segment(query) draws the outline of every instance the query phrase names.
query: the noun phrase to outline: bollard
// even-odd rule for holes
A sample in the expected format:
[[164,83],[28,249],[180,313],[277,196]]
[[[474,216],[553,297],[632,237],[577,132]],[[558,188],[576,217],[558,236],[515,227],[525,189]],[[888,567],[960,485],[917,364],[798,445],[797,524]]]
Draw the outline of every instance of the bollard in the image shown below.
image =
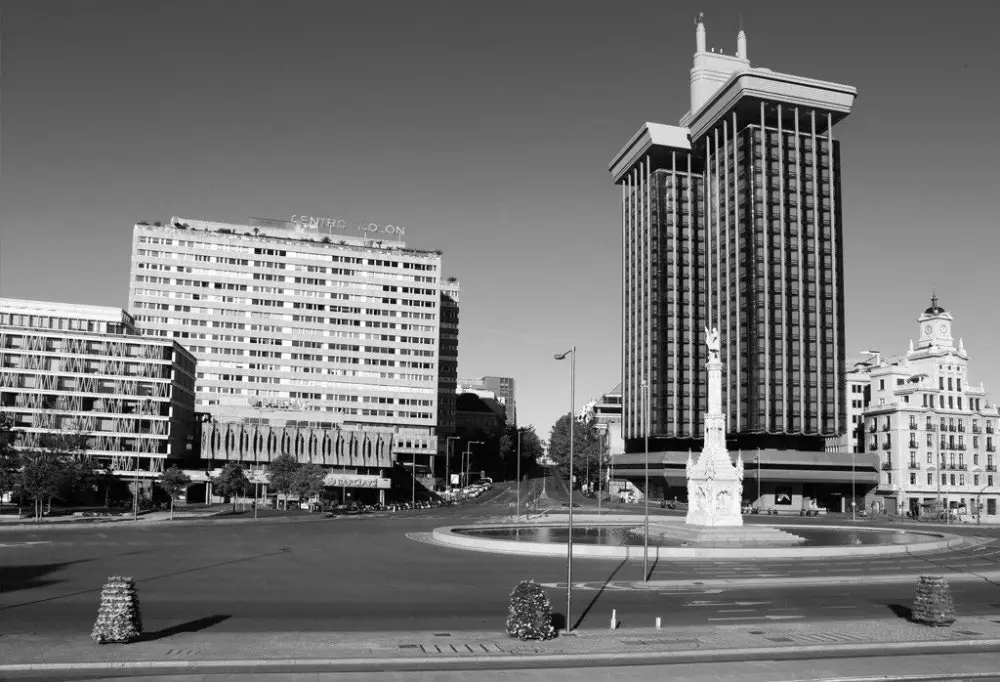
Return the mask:
[[656,626],[656,630],[661,630],[661,617],[656,617],[656,621],[655,622]]
[[616,611],[617,610],[613,609],[611,617],[610,629],[613,631],[617,629],[618,625],[616,615]]

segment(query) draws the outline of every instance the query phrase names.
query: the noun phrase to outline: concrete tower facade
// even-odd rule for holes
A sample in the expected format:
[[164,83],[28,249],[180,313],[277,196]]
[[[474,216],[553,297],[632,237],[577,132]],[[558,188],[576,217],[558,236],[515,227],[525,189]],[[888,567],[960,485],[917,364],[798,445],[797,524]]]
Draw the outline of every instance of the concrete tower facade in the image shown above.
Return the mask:
[[622,188],[623,279],[623,397],[626,450],[642,449],[641,384],[650,385],[649,447],[664,450],[699,449],[704,432],[702,416],[707,410],[704,327],[718,327],[721,333],[722,387],[730,448],[771,448],[822,451],[846,429],[846,413],[840,149],[833,127],[851,112],[857,91],[851,86],[779,73],[749,65],[746,34],[739,32],[735,57],[707,47],[704,23],[699,20],[691,79],[691,107],[676,126],[646,123],[610,163],[611,179]]

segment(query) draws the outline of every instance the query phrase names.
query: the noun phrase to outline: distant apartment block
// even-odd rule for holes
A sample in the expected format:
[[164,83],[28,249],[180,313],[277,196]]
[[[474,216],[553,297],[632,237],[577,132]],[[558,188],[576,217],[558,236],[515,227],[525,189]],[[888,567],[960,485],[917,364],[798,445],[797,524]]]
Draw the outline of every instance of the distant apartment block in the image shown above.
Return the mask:
[[0,410],[12,416],[18,435],[15,446],[22,451],[41,447],[47,435],[76,429],[90,434],[86,452],[97,464],[118,474],[153,479],[172,460],[182,460],[191,455],[194,424],[195,357],[174,340],[139,336],[131,315],[117,308],[0,298]]
[[485,376],[477,379],[459,379],[459,393],[463,390],[484,390],[493,392],[501,404],[505,406],[507,423],[517,426],[515,387],[515,380],[510,377]]
[[[429,475],[437,452],[442,355],[453,364],[457,355],[457,320],[442,322],[445,297],[457,298],[458,282],[442,278],[442,252],[413,250],[397,239],[376,239],[318,230],[315,224],[265,219],[236,224],[174,218],[165,226],[136,225],[133,232],[130,307],[145,335],[175,339],[189,347],[199,361],[196,388],[196,409],[210,414],[217,432],[242,432],[233,425],[246,424],[279,431],[303,460],[344,465],[334,432],[364,432],[350,438],[373,466],[386,467],[393,461]],[[267,462],[275,451],[247,437],[226,457]],[[220,433],[202,457],[221,460],[226,440]]]

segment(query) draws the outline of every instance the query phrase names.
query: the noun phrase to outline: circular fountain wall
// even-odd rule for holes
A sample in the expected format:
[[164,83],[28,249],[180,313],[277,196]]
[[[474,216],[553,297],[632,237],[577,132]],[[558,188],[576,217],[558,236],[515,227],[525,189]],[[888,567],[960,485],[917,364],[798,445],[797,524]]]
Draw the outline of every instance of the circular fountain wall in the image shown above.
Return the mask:
[[[793,546],[756,545],[750,540],[742,545],[729,542],[715,546],[708,544],[693,545],[681,538],[650,534],[649,542],[650,558],[759,558],[871,556],[935,551],[965,544],[968,540],[960,536],[920,531],[907,531],[889,528],[861,528],[844,526],[783,524],[754,524],[787,531],[802,538],[801,543]],[[541,522],[500,524],[437,528],[432,534],[433,540],[440,544],[463,549],[542,556],[567,556],[568,524],[550,519]],[[641,532],[642,517],[631,516],[626,518],[584,517],[575,522],[573,530],[574,557],[585,557],[619,559],[643,557],[643,536]]]

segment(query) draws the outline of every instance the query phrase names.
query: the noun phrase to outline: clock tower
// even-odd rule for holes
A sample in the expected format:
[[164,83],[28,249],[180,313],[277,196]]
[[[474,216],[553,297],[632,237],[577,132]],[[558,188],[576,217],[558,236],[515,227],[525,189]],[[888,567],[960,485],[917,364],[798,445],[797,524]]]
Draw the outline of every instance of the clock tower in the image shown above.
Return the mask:
[[951,329],[953,318],[951,314],[938,305],[937,296],[933,295],[931,301],[931,306],[919,317],[920,333],[917,349],[938,348],[954,348],[955,344],[952,336]]

